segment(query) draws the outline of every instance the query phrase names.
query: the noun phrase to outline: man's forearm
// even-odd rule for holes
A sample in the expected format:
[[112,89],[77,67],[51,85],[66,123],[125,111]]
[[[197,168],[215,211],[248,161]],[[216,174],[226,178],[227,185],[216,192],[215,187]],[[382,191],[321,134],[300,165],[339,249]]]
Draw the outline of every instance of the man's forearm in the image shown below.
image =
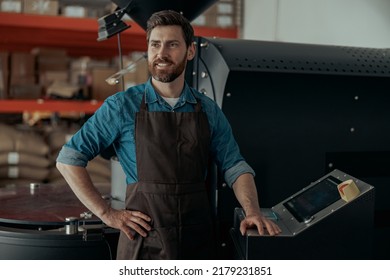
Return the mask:
[[272,236],[280,233],[281,231],[278,225],[261,215],[258,199],[257,192],[254,180],[252,174],[247,173],[238,177],[236,181],[233,185],[234,192],[238,200],[243,208],[245,212],[245,219],[242,220],[240,224],[240,232],[244,235],[247,231],[247,229],[252,228],[256,226],[259,234],[264,235],[266,231]]
[[69,165],[57,162],[57,168],[63,176],[75,194],[82,203],[91,211],[100,218],[102,217],[109,207],[107,203],[102,197],[98,190],[95,188],[87,171],[84,167],[76,166]]
[[247,215],[260,214],[260,208],[258,200],[258,196],[254,180],[253,175],[249,173],[246,173],[239,176],[233,185],[233,189],[236,197],[242,207]]

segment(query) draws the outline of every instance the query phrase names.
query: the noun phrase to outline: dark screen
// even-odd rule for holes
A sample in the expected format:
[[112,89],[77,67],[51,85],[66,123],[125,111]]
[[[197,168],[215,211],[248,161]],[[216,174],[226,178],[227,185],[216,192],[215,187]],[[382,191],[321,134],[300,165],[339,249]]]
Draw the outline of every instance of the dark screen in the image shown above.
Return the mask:
[[333,176],[329,176],[311,187],[307,190],[295,196],[283,204],[293,215],[300,223],[311,218],[315,214],[340,199],[340,195],[336,186],[342,182]]

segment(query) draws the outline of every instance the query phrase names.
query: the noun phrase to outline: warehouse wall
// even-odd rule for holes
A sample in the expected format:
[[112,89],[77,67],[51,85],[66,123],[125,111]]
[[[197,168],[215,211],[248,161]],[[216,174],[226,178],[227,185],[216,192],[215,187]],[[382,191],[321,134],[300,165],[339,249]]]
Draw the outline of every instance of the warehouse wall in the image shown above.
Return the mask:
[[341,45],[346,46],[390,48],[390,1],[386,0],[273,0],[244,0],[244,12],[243,27],[241,35],[242,39],[266,40],[286,42],[308,43],[332,45]]

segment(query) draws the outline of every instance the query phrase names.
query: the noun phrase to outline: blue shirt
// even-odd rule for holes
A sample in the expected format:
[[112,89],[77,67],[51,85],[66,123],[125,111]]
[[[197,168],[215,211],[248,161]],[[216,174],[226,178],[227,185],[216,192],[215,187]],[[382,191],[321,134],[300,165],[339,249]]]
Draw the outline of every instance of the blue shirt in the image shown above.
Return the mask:
[[201,102],[202,109],[207,115],[210,129],[211,141],[210,147],[212,157],[223,175],[227,184],[231,186],[242,173],[254,173],[253,169],[247,164],[241,155],[237,144],[233,136],[230,125],[223,113],[214,101],[185,84],[177,104],[173,108],[154,90],[150,78],[147,83],[138,85],[108,97],[102,105],[70,140],[61,149],[57,161],[66,164],[86,167],[89,161],[113,144],[118,158],[126,175],[127,184],[137,182],[137,172],[135,150],[135,115],[139,110],[143,94],[149,111],[178,112],[193,112],[198,98]]

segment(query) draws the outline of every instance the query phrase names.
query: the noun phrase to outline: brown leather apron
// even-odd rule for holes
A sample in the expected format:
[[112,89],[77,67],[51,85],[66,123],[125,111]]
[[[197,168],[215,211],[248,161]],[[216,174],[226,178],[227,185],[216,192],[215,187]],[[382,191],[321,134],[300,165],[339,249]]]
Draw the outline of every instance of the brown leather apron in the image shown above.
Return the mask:
[[143,98],[141,103],[140,112],[136,114],[136,124],[135,129],[138,182],[128,186],[126,196],[126,209],[140,211],[150,216],[152,229],[145,239],[135,232],[135,240],[129,240],[122,232],[119,238],[117,259],[211,259],[213,255],[213,231],[211,215],[205,183],[205,174],[208,162],[210,135],[208,122],[206,114],[201,111],[201,104],[199,100],[195,106],[195,112],[148,112]]

